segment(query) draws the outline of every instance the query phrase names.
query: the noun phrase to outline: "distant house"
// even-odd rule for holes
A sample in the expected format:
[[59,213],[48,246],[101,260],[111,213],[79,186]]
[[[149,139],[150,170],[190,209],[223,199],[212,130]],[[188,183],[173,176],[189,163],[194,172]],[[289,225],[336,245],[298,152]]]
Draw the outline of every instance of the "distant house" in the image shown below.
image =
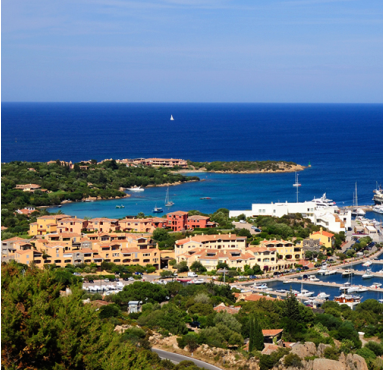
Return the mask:
[[281,341],[283,330],[284,329],[271,329],[267,330],[262,330],[262,333],[264,337],[264,343],[273,344],[273,343],[277,343],[277,344]]
[[33,207],[27,207],[23,209],[20,209],[16,210],[16,213],[29,216],[32,213],[36,211],[37,210]]
[[131,313],[136,313],[141,312],[142,306],[142,302],[140,301],[129,301],[128,304],[127,312],[130,314]]
[[19,184],[17,185],[16,185],[15,189],[24,191],[25,192],[33,192],[41,188],[41,186],[36,184]]
[[236,314],[240,311],[241,307],[242,306],[233,307],[235,306],[227,306],[223,304],[225,303],[222,303],[217,306],[213,308],[213,310],[219,313],[219,312],[224,311],[230,314]]

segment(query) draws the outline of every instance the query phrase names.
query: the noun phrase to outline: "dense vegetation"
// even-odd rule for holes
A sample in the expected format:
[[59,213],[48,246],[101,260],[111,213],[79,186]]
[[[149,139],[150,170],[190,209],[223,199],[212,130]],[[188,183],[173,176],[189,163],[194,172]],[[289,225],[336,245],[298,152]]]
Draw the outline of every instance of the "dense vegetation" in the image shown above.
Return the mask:
[[[239,314],[217,313],[212,309],[219,304],[235,305],[234,291],[227,285],[202,284],[185,286],[178,282],[172,281],[164,285],[138,281],[125,287],[120,293],[107,296],[103,299],[112,302],[96,311],[89,305],[82,303],[82,299],[100,299],[100,294],[91,294],[81,290],[79,278],[71,274],[72,268],[63,269],[58,268],[42,271],[35,268],[27,268],[23,276],[23,266],[13,263],[2,265],[2,364],[4,368],[26,368],[47,369],[56,368],[77,369],[113,369],[174,368],[150,352],[149,338],[155,330],[165,336],[177,334],[179,347],[193,351],[202,343],[214,347],[236,349],[246,357],[259,357],[261,369],[272,369],[285,354],[284,365],[297,367],[301,361],[289,354],[288,349],[281,349],[270,355],[262,355],[260,351],[262,347],[261,329],[284,329],[283,337],[285,341],[310,341],[317,345],[321,343],[330,345],[325,352],[327,358],[337,359],[340,353],[356,353],[364,357],[370,369],[377,369],[381,367],[383,323],[383,306],[375,300],[367,300],[352,310],[346,305],[328,302],[323,305],[323,313],[316,313],[298,302],[294,295],[290,295],[283,301],[262,300],[251,302],[240,301],[236,304],[241,307]],[[132,300],[143,301],[142,312],[127,315],[127,302]],[[366,337],[378,337],[381,343],[371,341],[363,347],[358,336],[358,331],[365,332]],[[114,326],[124,324],[132,326],[121,335],[113,332]],[[73,293],[70,297],[60,297],[59,292],[65,285],[70,286]],[[244,351],[245,339],[250,339],[251,352]],[[200,327],[198,331],[189,330],[189,324]]]
[[92,369],[96,370],[107,369],[111,370],[146,369],[186,369],[181,366],[175,366],[168,361],[163,361],[148,349],[148,343],[134,342],[142,336],[131,332],[122,336],[114,331],[114,324],[108,321],[109,316],[120,314],[120,309],[102,309],[99,314],[92,306],[85,304],[81,301],[83,291],[72,285],[73,294],[67,297],[60,296],[60,291],[64,285],[58,280],[56,271],[41,270],[34,268],[28,268],[23,274],[21,265],[11,264],[2,264],[2,278],[1,330],[2,356],[1,360],[2,368],[9,369]]
[[281,161],[233,161],[227,162],[223,161],[205,162],[196,162],[188,161],[188,165],[197,169],[203,168],[210,172],[243,172],[266,171],[284,171],[292,166],[296,166],[297,164],[293,162]]
[[[115,160],[97,164],[95,160],[92,164],[87,164],[88,169],[80,169],[81,163],[77,163],[72,170],[68,167],[55,164],[24,162],[18,161],[2,164],[2,182],[1,186],[2,206],[2,225],[8,227],[15,227],[18,219],[13,214],[16,209],[28,206],[44,206],[59,205],[64,200],[74,201],[89,197],[99,197],[103,199],[122,196],[126,194],[118,189],[121,187],[126,188],[136,185],[141,186],[158,185],[166,183],[184,182],[190,180],[199,180],[199,177],[187,177],[179,174],[175,174],[164,168],[138,167],[127,167],[123,164],[117,164]],[[39,185],[50,193],[39,191],[32,193],[14,189],[17,184],[30,184],[30,183]]]

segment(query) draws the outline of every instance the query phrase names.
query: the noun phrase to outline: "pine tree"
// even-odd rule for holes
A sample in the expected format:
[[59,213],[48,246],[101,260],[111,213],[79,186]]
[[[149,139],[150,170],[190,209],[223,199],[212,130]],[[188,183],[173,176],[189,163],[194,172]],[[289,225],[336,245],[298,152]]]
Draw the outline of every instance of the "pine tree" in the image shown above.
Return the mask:
[[253,351],[255,349],[261,352],[264,348],[264,339],[261,327],[259,324],[256,314],[251,314],[250,319],[250,331],[249,348],[249,352]]

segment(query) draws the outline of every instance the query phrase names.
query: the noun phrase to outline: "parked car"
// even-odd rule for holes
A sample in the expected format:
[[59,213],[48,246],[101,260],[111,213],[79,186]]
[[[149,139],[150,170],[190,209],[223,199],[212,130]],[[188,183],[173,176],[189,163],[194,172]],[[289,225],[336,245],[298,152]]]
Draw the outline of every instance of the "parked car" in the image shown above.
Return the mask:
[[77,272],[76,272],[72,274],[76,276],[81,276],[81,274]]
[[188,277],[198,277],[198,275],[194,272],[188,272]]
[[195,328],[196,326],[196,328],[200,328],[200,323],[198,321],[194,321],[190,323],[190,327],[191,326]]
[[115,282],[119,282],[119,278],[115,278]]
[[254,275],[250,275],[249,278],[252,279],[257,279],[257,276]]
[[281,275],[281,272],[274,272],[273,275]]
[[94,283],[94,280],[91,279],[87,282],[91,283]]
[[123,281],[128,281],[130,279],[128,278],[123,278]]
[[[294,273],[297,271],[294,269],[290,269],[289,273],[290,271],[290,273]],[[320,266],[321,266],[321,265],[320,264]]]
[[139,272],[136,272],[133,274],[138,275],[143,275],[143,274]]
[[109,279],[105,278],[107,279],[104,279],[105,282],[109,282]]
[[120,275],[120,272],[115,272],[115,275]]

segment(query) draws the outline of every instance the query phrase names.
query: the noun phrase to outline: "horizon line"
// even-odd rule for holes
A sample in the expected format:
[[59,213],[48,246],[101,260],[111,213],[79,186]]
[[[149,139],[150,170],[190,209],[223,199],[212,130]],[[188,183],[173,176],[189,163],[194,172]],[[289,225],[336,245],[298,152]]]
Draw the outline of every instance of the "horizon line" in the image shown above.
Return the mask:
[[6,103],[69,103],[78,104],[84,103],[88,103],[92,104],[97,103],[101,103],[105,104],[109,103],[113,104],[118,103],[124,103],[129,104],[133,103],[138,104],[300,104],[304,105],[309,104],[320,104],[337,105],[344,104],[348,105],[351,104],[358,105],[356,104],[365,105],[379,105],[384,103],[382,102],[256,102],[248,101],[242,102],[220,101],[207,102],[191,101],[181,102],[183,101],[170,102],[172,101],[1,101],[1,104]]

